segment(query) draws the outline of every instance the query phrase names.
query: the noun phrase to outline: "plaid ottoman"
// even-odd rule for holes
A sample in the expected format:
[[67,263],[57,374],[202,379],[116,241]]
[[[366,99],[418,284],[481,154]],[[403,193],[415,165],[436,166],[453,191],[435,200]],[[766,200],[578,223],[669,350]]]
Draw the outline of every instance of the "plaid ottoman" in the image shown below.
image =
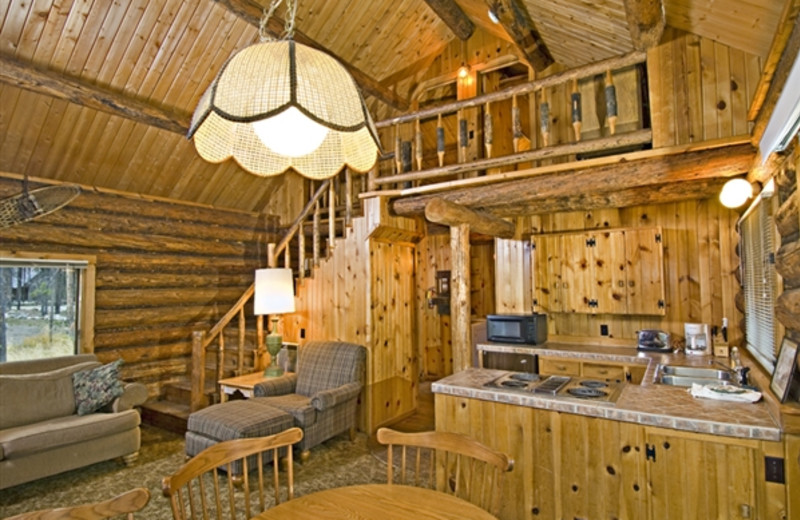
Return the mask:
[[[235,400],[210,406],[191,414],[188,419],[185,447],[186,456],[192,457],[209,447],[221,441],[272,435],[293,427],[294,421],[292,415],[264,402],[263,399],[256,398],[244,400]],[[233,475],[241,475],[241,461],[233,463]],[[257,457],[248,458],[248,467],[255,467]],[[264,454],[264,464],[272,460],[271,451]]]

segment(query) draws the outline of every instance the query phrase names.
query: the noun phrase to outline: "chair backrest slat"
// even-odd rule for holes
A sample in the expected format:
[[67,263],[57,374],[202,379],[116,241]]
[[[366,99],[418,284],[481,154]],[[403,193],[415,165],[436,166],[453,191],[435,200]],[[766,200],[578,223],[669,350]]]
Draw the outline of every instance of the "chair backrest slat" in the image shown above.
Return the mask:
[[[265,491],[267,481],[272,480],[274,492],[274,504],[280,503],[282,493],[279,470],[281,453],[285,450],[288,469],[286,476],[286,494],[289,500],[294,497],[292,446],[303,439],[303,431],[298,428],[292,428],[283,432],[266,437],[237,439],[218,443],[205,449],[183,465],[178,471],[164,478],[162,483],[164,495],[169,497],[174,520],[196,520],[252,518],[271,506]],[[265,479],[264,466],[270,459],[273,463],[273,479]],[[250,474],[257,471],[251,480]],[[243,489],[238,490],[239,483]]]
[[[471,502],[495,515],[499,512],[505,473],[513,469],[513,460],[506,454],[489,447],[468,436],[449,432],[434,432],[405,433],[381,427],[377,433],[378,442],[387,446],[387,480],[390,485],[396,480],[405,484],[407,469],[406,462],[411,447],[415,448],[415,459],[412,464],[415,485],[438,490],[453,495]],[[401,474],[398,479],[394,478],[394,446],[401,446],[399,466]]]

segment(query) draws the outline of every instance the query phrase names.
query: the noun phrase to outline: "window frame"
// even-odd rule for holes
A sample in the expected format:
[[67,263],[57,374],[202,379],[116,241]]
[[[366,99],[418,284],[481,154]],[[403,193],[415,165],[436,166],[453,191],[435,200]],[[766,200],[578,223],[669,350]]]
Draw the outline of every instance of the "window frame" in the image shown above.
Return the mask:
[[65,254],[59,253],[27,252],[0,250],[0,258],[6,258],[18,260],[43,261],[56,262],[60,260],[69,261],[83,261],[87,263],[80,280],[79,314],[78,319],[79,326],[78,345],[78,353],[94,353],[95,302],[96,280],[96,255]]

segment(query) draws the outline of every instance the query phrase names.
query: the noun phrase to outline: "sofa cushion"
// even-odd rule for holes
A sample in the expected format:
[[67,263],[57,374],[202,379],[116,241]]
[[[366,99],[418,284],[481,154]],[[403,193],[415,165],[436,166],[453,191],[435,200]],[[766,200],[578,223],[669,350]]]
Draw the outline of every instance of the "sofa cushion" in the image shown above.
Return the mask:
[[317,418],[317,410],[312,406],[310,398],[299,394],[287,394],[285,395],[251,399],[254,400],[262,400],[269,405],[289,413],[295,418],[295,426],[303,428],[309,427],[315,423]]
[[140,417],[137,411],[130,410],[125,412],[110,414],[100,413],[83,416],[79,416],[74,414],[43,421],[30,425],[0,430],[0,444],[5,459],[22,457],[57,447],[94,439],[104,438],[114,434],[137,428],[140,423]]
[[75,402],[73,390],[72,374],[78,371],[94,368],[100,365],[97,361],[89,361],[47,372],[28,374],[0,375],[0,429],[35,423],[57,417],[68,416],[75,413]]
[[92,413],[109,404],[116,398],[122,395],[124,390],[119,377],[119,367],[124,360],[120,359],[116,361],[93,369],[77,372],[72,375],[75,403],[78,416]]

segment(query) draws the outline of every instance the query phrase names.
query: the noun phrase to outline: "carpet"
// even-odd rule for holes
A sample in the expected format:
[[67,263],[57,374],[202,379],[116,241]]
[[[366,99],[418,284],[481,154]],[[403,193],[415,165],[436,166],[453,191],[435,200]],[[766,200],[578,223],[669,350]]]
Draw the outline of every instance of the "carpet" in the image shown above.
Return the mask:
[[[161,479],[179,468],[185,461],[183,436],[142,424],[142,446],[138,461],[130,468],[115,460],[100,463],[0,491],[0,518],[29,511],[104,500],[136,487],[147,487],[151,494],[150,502],[136,517],[149,520],[173,520],[168,501],[161,493]],[[296,463],[294,477],[296,497],[329,488],[368,483],[384,483],[386,478],[386,450],[365,434],[359,433],[351,443],[348,434],[340,435],[312,449],[309,461],[304,464]]]

